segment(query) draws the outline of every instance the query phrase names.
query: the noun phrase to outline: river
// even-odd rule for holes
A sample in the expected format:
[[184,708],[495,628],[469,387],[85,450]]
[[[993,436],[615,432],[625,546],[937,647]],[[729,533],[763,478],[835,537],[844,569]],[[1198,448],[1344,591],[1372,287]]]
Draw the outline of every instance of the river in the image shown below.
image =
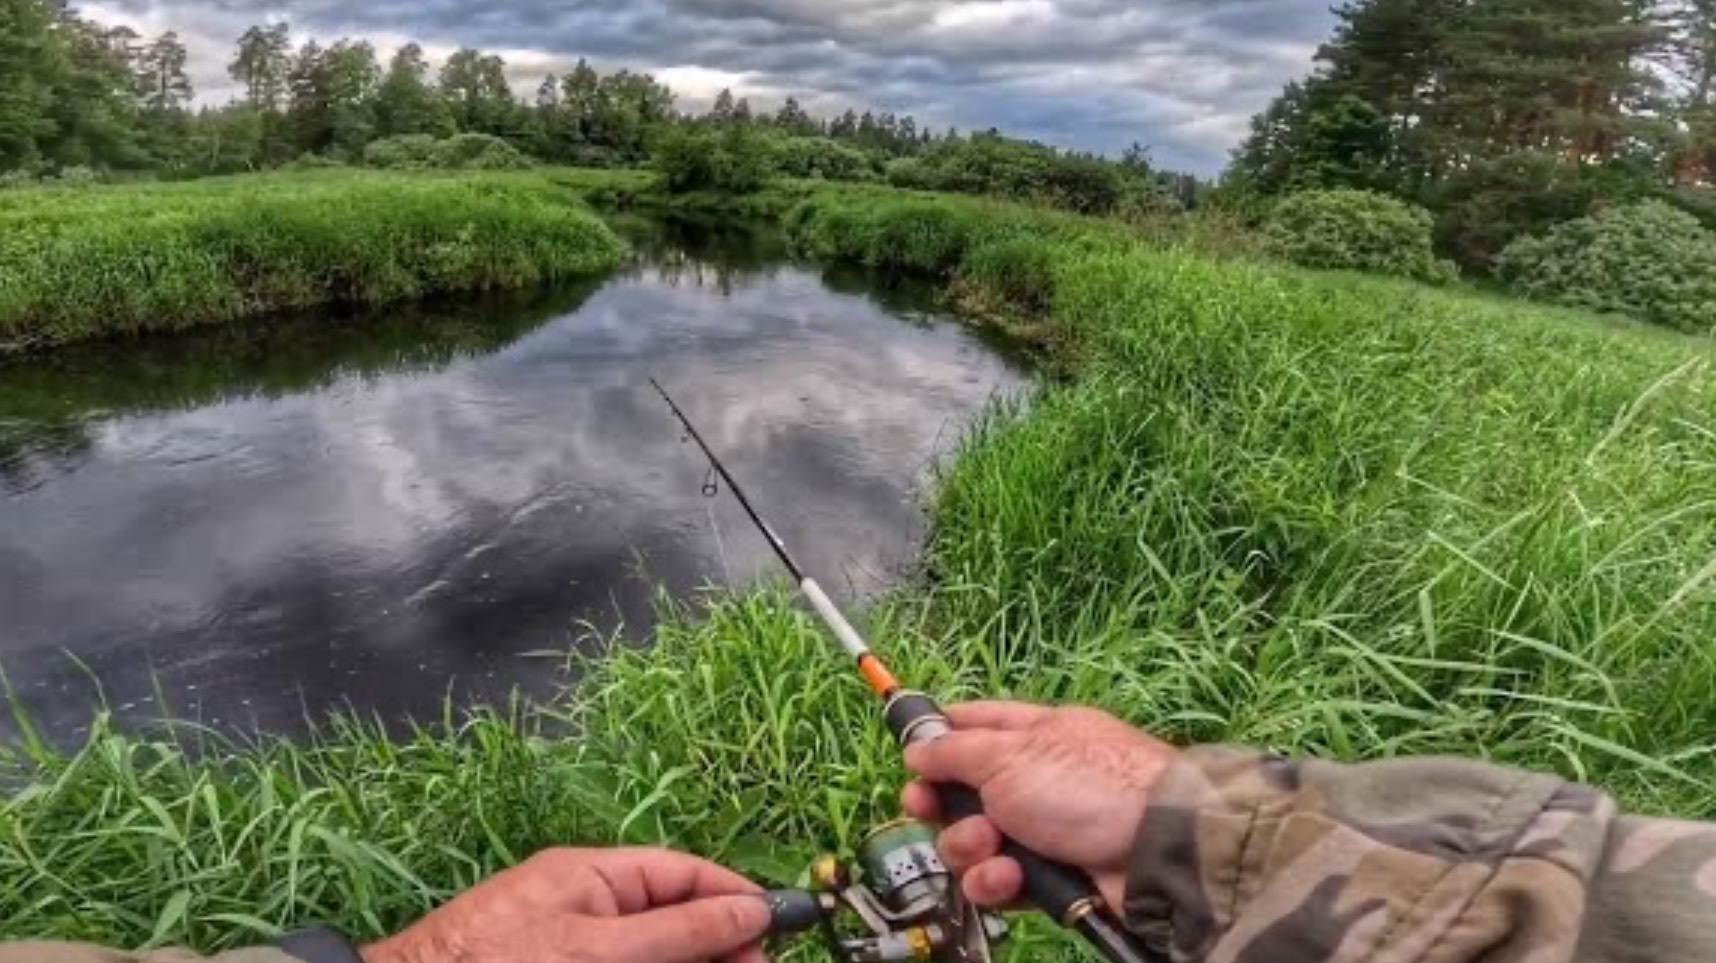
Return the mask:
[[616,276],[583,287],[455,300],[350,315],[273,319],[179,336],[80,346],[0,364],[0,664],[25,711],[56,740],[76,738],[102,703],[129,725],[169,716],[232,731],[298,732],[333,708],[393,719],[438,717],[443,704],[552,694],[568,682],[563,654],[606,638],[647,639],[658,589],[680,599],[774,574],[768,553],[730,497],[704,498],[705,467],[647,383],[661,378],[752,492],[812,573],[849,602],[869,598],[891,586],[918,556],[926,482],[972,416],[1025,379],[1017,355],[938,311],[926,290],[793,262],[772,233],[740,227],[628,221],[623,226],[638,253]]

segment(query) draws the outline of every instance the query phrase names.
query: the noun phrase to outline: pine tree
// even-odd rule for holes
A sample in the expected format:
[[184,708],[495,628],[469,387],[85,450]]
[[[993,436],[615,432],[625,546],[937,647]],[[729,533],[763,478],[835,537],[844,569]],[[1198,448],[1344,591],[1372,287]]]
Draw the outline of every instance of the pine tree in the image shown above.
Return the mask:
[[279,23],[267,27],[253,26],[239,38],[237,55],[228,68],[230,76],[245,86],[247,101],[261,112],[277,112],[284,106],[289,88],[288,74],[292,65],[292,56],[289,24]]
[[724,125],[732,122],[735,118],[736,108],[735,97],[730,89],[725,88],[720,91],[715,100],[709,115],[710,119],[715,123]]
[[1340,23],[1332,40],[1320,50],[1318,73],[1292,86],[1254,122],[1252,137],[1236,156],[1229,179],[1265,193],[1315,186],[1373,186],[1427,198],[1438,183],[1484,162],[1522,151],[1547,151],[1574,165],[1603,165],[1661,137],[1659,85],[1645,63],[1665,46],[1666,34],[1648,15],[1648,0],[1354,0],[1335,10]]
[[443,137],[453,133],[452,121],[444,105],[428,82],[429,66],[419,45],[410,42],[395,53],[376,91],[374,109],[374,117],[377,137],[388,137],[417,134]]
[[811,135],[817,133],[815,121],[805,112],[798,99],[789,96],[782,107],[775,116],[774,121],[775,126],[788,133],[801,136]]
[[513,131],[517,105],[505,75],[505,61],[501,58],[468,48],[457,51],[442,68],[439,78],[439,91],[459,130],[503,136]]
[[1716,0],[1680,0],[1667,11],[1667,20],[1672,37],[1668,61],[1670,68],[1682,86],[1683,94],[1676,111],[1682,141],[1675,155],[1674,174],[1677,184],[1706,185],[1716,182]]
[[376,134],[376,100],[381,72],[373,46],[367,42],[340,40],[325,52],[318,81],[318,91],[326,127],[322,135],[323,149],[345,157],[355,157]]
[[182,110],[188,106],[194,95],[192,85],[185,72],[189,56],[188,51],[175,32],[167,32],[144,49],[139,59],[138,85],[143,108],[153,114],[160,115]]
[[1463,7],[1447,27],[1442,125],[1458,132],[1450,141],[1463,158],[1495,156],[1514,151],[1537,150],[1560,153],[1571,163],[1602,163],[1617,157],[1636,138],[1650,136],[1652,124],[1647,115],[1660,86],[1645,66],[1646,55],[1666,43],[1666,33],[1650,20],[1642,0],[1485,0]]

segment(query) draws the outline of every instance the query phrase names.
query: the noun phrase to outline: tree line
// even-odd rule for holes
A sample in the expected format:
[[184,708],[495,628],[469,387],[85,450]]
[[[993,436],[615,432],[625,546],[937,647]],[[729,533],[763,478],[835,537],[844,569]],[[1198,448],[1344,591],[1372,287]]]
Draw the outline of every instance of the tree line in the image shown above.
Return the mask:
[[1433,212],[1440,250],[1467,268],[1487,269],[1511,241],[1616,202],[1666,199],[1716,225],[1710,188],[1716,179],[1716,0],[1351,0],[1337,8],[1338,28],[1319,53],[1316,72],[1293,84],[1260,116],[1224,178],[1223,194],[1242,206],[1306,190],[1363,189],[1399,196]]
[[[238,39],[228,70],[242,94],[224,106],[199,106],[186,70],[190,52],[176,32],[146,39],[127,27],[109,27],[85,18],[57,0],[0,0],[0,170],[53,174],[71,168],[191,175],[230,173],[278,166],[311,155],[355,162],[369,143],[399,136],[475,133],[499,137],[543,161],[594,166],[635,165],[647,160],[653,133],[689,119],[676,110],[676,93],[650,75],[624,70],[604,74],[584,60],[564,75],[548,75],[528,99],[515,95],[501,56],[462,48],[436,67],[418,44],[406,44],[383,63],[372,44],[356,40],[296,43],[287,23],[253,26]],[[773,129],[787,135],[826,138],[887,157],[907,156],[945,139],[959,139],[958,131],[933,132],[912,117],[887,112],[851,111],[827,120],[812,117],[795,98],[773,113],[756,111],[748,101],[723,90],[704,120]]]

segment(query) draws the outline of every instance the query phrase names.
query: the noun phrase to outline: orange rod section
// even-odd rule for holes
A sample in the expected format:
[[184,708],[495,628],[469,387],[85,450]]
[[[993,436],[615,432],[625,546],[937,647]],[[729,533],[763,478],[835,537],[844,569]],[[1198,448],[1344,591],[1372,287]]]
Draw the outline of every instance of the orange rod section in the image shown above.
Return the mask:
[[900,688],[900,683],[884,665],[872,654],[866,654],[859,659],[859,669],[867,683],[878,696],[887,697]]

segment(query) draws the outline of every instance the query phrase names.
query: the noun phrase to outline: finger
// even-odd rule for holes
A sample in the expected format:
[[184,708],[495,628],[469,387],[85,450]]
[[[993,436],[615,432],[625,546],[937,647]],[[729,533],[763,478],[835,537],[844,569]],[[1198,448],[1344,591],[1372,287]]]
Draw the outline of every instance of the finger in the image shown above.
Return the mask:
[[996,701],[980,701],[951,706],[944,711],[955,729],[964,730],[986,730],[1021,731],[1032,727],[1052,714],[1054,709],[1025,703]]
[[1025,880],[1022,868],[1015,860],[1007,857],[999,857],[980,864],[965,874],[962,880],[962,888],[967,898],[980,907],[991,909],[1004,909],[1019,903],[1023,897]]
[[604,958],[609,963],[695,963],[724,957],[757,945],[771,925],[771,915],[766,902],[754,896],[728,896],[700,900],[603,922],[587,945],[601,946],[612,953]]
[[705,860],[668,850],[631,848],[579,852],[586,866],[604,879],[612,891],[618,913],[627,915],[712,897],[752,895],[763,892],[758,885],[731,871]]
[[928,823],[940,823],[942,818],[939,797],[930,785],[924,782],[912,782],[906,786],[902,794],[902,804],[904,812],[913,819]]
[[954,732],[932,743],[912,745],[906,749],[905,760],[908,768],[928,781],[958,783],[980,790],[1008,764],[1013,753],[1022,746],[1024,737],[1020,733],[993,731]]
[[957,874],[962,874],[1000,855],[1003,843],[1002,834],[992,821],[985,817],[974,817],[955,824],[943,832],[938,839],[937,848],[947,866]]

